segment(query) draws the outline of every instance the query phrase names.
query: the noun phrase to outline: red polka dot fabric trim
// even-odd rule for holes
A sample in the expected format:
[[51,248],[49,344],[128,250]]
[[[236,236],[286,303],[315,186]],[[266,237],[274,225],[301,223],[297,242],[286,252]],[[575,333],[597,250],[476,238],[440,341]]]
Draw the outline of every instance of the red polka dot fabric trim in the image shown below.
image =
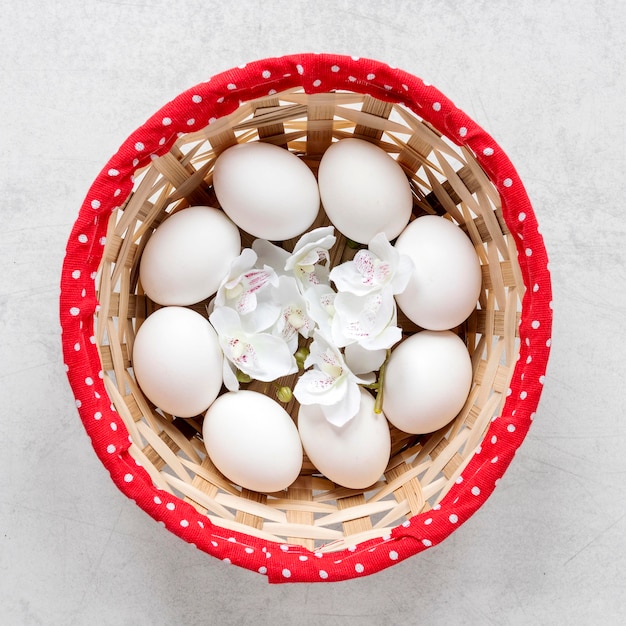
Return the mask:
[[[223,561],[266,575],[270,582],[328,582],[355,578],[377,572],[441,542],[465,521],[486,501],[526,435],[540,399],[551,344],[552,298],[547,255],[528,196],[510,160],[491,137],[438,90],[417,77],[374,60],[325,54],[301,54],[257,61],[226,71],[188,90],[160,109],[127,139],[97,177],[88,192],[69,237],[61,278],[60,313],[64,359],[79,414],[98,456],[122,492],[179,537]],[[129,453],[129,434],[108,397],[95,339],[93,317],[98,307],[94,280],[103,252],[110,213],[127,198],[133,187],[133,171],[168,151],[180,134],[195,131],[234,111],[241,102],[300,86],[308,93],[342,90],[367,93],[382,100],[401,103],[446,135],[450,140],[471,150],[501,195],[504,219],[517,241],[519,263],[527,289],[522,304],[520,352],[502,414],[493,420],[481,446],[445,498],[432,510],[412,517],[388,535],[336,553],[313,552],[296,546],[278,544],[221,529],[187,503],[155,488],[147,472],[137,465]]]

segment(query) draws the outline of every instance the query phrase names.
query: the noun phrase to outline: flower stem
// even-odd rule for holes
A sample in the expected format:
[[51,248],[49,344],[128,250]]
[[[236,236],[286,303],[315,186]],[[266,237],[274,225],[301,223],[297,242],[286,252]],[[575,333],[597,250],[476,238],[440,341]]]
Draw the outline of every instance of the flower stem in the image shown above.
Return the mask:
[[360,384],[361,387],[367,389],[374,390],[378,390],[379,388],[379,382],[374,382],[376,383],[366,384]]
[[391,353],[391,349],[387,349],[386,356],[385,360],[381,366],[377,383],[378,387],[374,408],[374,412],[381,415],[382,411],[383,395],[385,371],[387,362]]

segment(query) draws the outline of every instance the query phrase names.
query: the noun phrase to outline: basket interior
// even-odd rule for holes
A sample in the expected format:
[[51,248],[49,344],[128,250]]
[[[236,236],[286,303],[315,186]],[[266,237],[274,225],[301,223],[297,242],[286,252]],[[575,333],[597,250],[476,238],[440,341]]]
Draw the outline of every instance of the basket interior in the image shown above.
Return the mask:
[[[437,504],[451,487],[479,445],[490,422],[501,410],[519,349],[518,328],[524,285],[517,261],[517,249],[502,216],[499,194],[468,149],[459,147],[406,108],[357,93],[338,92],[309,95],[300,90],[291,90],[242,104],[232,115],[218,119],[199,131],[181,136],[170,151],[135,173],[134,189],[124,204],[111,215],[104,252],[97,281],[100,306],[96,316],[96,338],[109,397],[127,427],[132,442],[130,452],[149,474],[156,486],[188,502],[218,526],[274,541],[333,552],[388,533],[393,527]],[[392,427],[392,456],[383,477],[364,492],[337,486],[319,473],[306,457],[298,480],[281,493],[257,493],[232,484],[212,464],[202,444],[202,415],[189,419],[175,418],[149,403],[134,379],[131,358],[134,335],[146,317],[160,306],[147,299],[138,280],[140,255],[151,234],[167,216],[192,204],[220,207],[212,188],[212,170],[218,154],[235,143],[260,140],[281,146],[298,155],[315,174],[324,151],[333,141],[354,136],[373,142],[394,157],[408,175],[413,192],[413,217],[431,213],[446,216],[460,226],[472,240],[482,266],[482,291],[473,314],[456,331],[464,340],[472,357],[473,383],[466,405],[447,427],[427,435],[408,435]],[[332,265],[354,254],[337,231],[338,241],[332,251]],[[401,315],[398,322],[406,335],[420,330]],[[330,223],[322,211],[312,228]],[[285,408],[295,417],[298,408],[294,399]],[[205,314],[206,300],[190,307]],[[249,246],[252,239],[242,232],[242,245]],[[263,383],[252,383],[247,387],[263,391]],[[283,242],[288,250],[296,241]]]

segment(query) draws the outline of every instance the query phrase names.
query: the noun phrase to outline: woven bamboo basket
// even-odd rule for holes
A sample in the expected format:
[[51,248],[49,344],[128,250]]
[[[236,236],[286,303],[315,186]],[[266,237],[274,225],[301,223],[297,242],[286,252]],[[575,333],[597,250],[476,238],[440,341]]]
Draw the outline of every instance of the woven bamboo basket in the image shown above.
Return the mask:
[[[61,312],[65,358],[81,416],[97,452],[118,486],[149,514],[180,536],[216,557],[269,576],[270,581],[343,580],[374,572],[438,543],[462,523],[484,502],[524,438],[537,406],[550,345],[550,283],[545,252],[528,199],[512,165],[494,141],[438,91],[417,78],[374,61],[327,55],[299,55],[259,61],[224,73],[188,91],[164,107],[125,142],[91,187],[69,241],[62,283]],[[298,480],[281,493],[257,493],[231,483],[211,462],[202,443],[202,415],[189,419],[176,418],[151,404],[135,381],[131,356],[134,337],[142,322],[158,307],[143,293],[138,270],[142,251],[154,230],[170,215],[191,205],[219,206],[211,183],[216,156],[234,144],[261,140],[294,152],[316,174],[321,157],[332,142],[354,136],[379,145],[401,165],[413,190],[413,218],[430,213],[445,216],[461,227],[473,243],[482,266],[482,290],[472,315],[456,330],[471,354],[474,380],[464,408],[448,426],[428,435],[409,435],[392,427],[392,453],[384,475],[366,491],[339,487],[319,472],[306,457]],[[339,235],[332,265],[354,253]],[[421,330],[402,317],[399,322],[405,335]],[[295,419],[298,404],[292,399],[285,407]],[[315,227],[330,223],[321,209]],[[206,315],[206,301],[191,307]],[[243,246],[252,241],[242,232]],[[250,386],[264,392],[262,383]]]

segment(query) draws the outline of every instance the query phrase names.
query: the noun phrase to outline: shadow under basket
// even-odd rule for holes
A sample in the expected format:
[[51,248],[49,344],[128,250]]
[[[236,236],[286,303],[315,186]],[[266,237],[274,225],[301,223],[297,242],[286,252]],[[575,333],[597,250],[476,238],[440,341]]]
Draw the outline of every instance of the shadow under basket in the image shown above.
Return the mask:
[[[217,558],[266,575],[271,582],[344,580],[377,572],[444,540],[484,503],[524,439],[539,402],[551,341],[551,287],[546,253],[529,200],[514,167],[493,139],[436,89],[416,77],[373,60],[332,55],[304,54],[256,61],[213,77],[169,102],[125,141],[91,186],[70,237],[62,275],[60,309],[65,363],[79,412],[94,449],[120,489],[150,515],[185,540]],[[219,206],[212,187],[212,172],[218,154],[236,143],[264,141],[294,152],[316,175],[321,156],[332,142],[354,136],[379,145],[403,167],[413,191],[413,217],[434,213],[456,222],[472,241],[482,266],[482,289],[474,312],[456,331],[465,342],[473,360],[473,383],[464,408],[447,427],[427,435],[409,435],[392,427],[392,454],[384,475],[366,491],[335,486],[305,458],[299,479],[281,493],[256,493],[232,483],[213,466],[202,443],[202,416],[181,420],[150,404],[135,381],[131,359],[134,336],[142,322],[158,307],[143,294],[138,269],[143,248],[155,229],[171,214],[190,205]],[[339,235],[332,264],[344,257],[346,241]],[[403,318],[398,321],[406,335],[420,330]],[[329,223],[322,210],[314,227]],[[205,301],[191,307],[205,314]],[[295,399],[285,406],[295,416]],[[243,246],[252,240],[242,232]]]

